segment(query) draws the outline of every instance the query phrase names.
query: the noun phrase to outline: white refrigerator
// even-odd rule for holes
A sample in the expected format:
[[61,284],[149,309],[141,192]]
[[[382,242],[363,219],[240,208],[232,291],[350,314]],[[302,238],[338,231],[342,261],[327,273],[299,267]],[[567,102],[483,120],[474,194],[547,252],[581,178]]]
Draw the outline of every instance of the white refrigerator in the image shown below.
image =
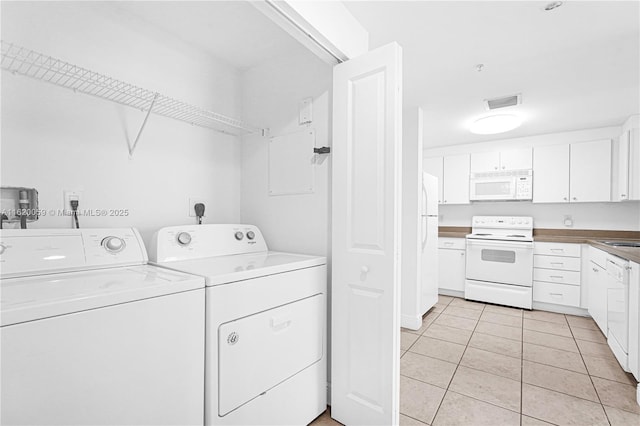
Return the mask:
[[438,178],[427,173],[423,173],[422,188],[421,219],[420,223],[421,233],[421,248],[420,259],[421,279],[420,310],[421,316],[425,313],[438,302]]

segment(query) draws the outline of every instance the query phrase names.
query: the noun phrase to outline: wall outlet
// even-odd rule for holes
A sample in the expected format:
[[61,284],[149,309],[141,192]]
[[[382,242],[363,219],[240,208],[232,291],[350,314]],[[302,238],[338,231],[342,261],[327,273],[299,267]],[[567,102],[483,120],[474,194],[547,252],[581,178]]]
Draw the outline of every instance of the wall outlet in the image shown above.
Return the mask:
[[565,227],[573,227],[573,220],[571,215],[565,215],[564,218],[563,223]]
[[201,203],[205,205],[205,209],[204,216],[202,217],[207,217],[208,206],[204,198],[202,197],[189,197],[189,208],[188,212],[189,217],[196,217],[194,206],[198,203]]
[[82,196],[83,192],[82,191],[74,190],[64,190],[63,193],[63,197],[64,202],[63,207],[64,210],[71,210],[71,203],[70,205],[71,200],[77,200],[78,202],[79,207],[77,208],[81,208],[82,204]]

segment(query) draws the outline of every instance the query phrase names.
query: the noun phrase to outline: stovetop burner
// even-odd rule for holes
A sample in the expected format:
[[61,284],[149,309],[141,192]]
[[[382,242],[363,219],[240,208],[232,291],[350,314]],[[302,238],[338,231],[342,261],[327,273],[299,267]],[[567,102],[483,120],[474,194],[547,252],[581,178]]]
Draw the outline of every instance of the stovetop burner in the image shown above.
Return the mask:
[[518,241],[529,242],[533,241],[533,218],[529,217],[513,217],[491,216],[474,216],[472,219],[472,233],[467,236],[467,238],[474,239],[498,240],[507,241]]

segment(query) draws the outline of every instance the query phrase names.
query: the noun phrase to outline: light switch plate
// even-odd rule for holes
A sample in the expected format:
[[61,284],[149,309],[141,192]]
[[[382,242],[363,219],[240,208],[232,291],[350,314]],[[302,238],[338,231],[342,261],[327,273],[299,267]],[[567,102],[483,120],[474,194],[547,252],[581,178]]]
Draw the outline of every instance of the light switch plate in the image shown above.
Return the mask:
[[300,125],[312,123],[313,119],[312,114],[312,106],[313,98],[306,98],[301,101],[299,105],[299,123]]

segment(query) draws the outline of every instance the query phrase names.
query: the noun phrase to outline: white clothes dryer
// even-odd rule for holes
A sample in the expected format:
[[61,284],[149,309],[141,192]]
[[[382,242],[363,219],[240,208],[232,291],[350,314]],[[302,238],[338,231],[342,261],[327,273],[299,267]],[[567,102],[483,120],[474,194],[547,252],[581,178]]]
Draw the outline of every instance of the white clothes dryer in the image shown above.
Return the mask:
[[135,229],[29,229],[0,231],[1,300],[1,424],[117,425],[203,425],[204,405],[204,282],[202,278],[149,265],[143,241]]
[[149,252],[151,262],[160,266],[205,277],[206,286],[206,351],[205,424],[210,425],[301,425],[309,423],[326,409],[326,258],[321,257],[269,251],[262,235],[257,227],[249,225],[214,224],[210,225],[176,226],[160,229],[154,236]]

